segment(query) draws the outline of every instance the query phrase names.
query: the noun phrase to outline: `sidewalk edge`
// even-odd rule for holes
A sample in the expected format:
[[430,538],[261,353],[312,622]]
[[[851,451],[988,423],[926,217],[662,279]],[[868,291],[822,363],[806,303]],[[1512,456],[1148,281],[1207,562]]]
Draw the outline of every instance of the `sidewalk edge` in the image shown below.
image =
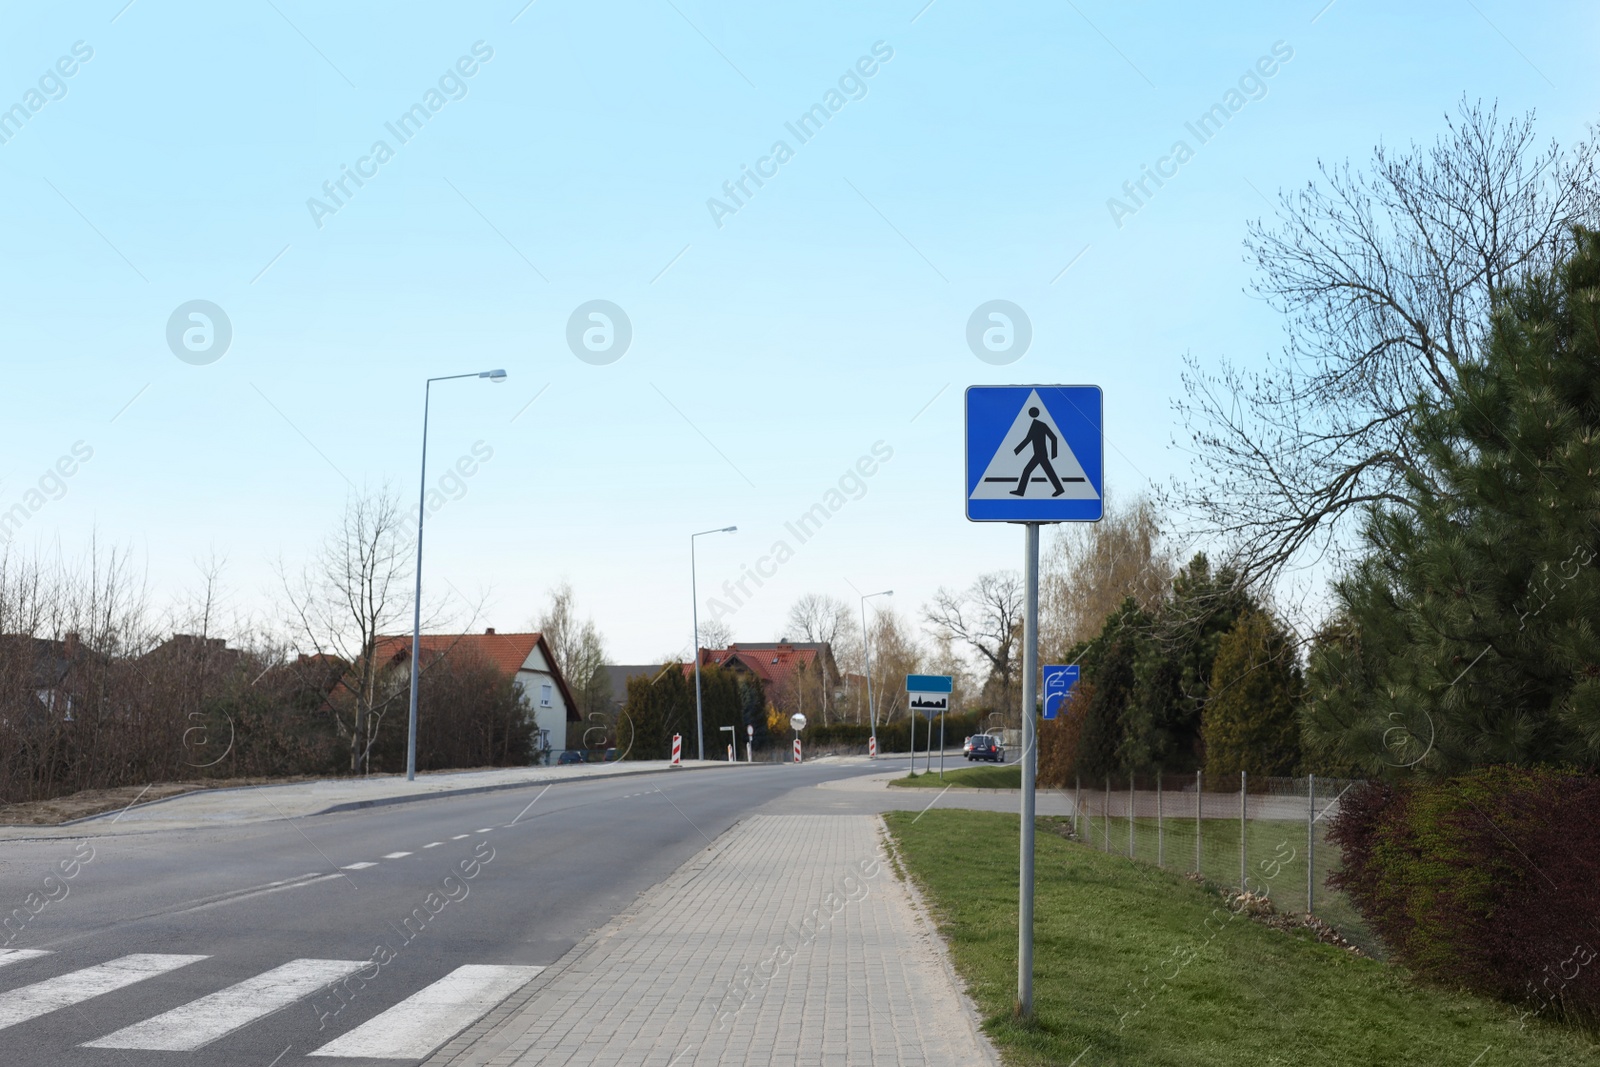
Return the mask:
[[898,879],[912,901],[912,911],[917,923],[925,927],[931,941],[937,948],[937,953],[946,975],[956,991],[967,1022],[979,1047],[987,1054],[987,1067],[1002,1067],[1002,1061],[997,1049],[983,1030],[981,1016],[968,991],[967,984],[955,968],[949,947],[933,916],[931,908],[905,862],[882,814],[878,814],[877,819],[881,843],[897,874],[904,875]]

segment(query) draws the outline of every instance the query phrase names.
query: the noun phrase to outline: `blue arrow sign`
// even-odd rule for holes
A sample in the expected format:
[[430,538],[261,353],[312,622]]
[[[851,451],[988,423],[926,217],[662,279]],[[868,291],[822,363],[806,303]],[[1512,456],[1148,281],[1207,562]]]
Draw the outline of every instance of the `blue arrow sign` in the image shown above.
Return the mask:
[[966,391],[966,508],[968,520],[1022,522],[1098,521],[1102,517],[1104,488],[1102,393],[1098,386],[970,386]]
[[1047,666],[1043,668],[1043,718],[1047,720],[1055,719],[1079,679],[1079,665],[1067,665]]

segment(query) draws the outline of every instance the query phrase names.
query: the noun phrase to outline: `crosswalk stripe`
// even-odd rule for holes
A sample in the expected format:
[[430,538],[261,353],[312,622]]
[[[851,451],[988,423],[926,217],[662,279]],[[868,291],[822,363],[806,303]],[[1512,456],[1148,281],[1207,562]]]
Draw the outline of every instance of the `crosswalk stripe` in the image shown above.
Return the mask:
[[128,955],[0,994],[0,1029],[8,1028],[64,1007],[70,1006],[209,957],[204,955],[142,954]]
[[421,1059],[481,1017],[545,969],[541,966],[467,965],[461,967],[347,1033],[307,1055],[333,1057],[395,1059]]
[[83,1047],[172,1051],[193,1051],[292,1004],[326,986],[369,965],[368,961],[298,959],[88,1043]]
[[14,950],[0,950],[0,966],[6,965],[50,954],[50,950],[20,949]]

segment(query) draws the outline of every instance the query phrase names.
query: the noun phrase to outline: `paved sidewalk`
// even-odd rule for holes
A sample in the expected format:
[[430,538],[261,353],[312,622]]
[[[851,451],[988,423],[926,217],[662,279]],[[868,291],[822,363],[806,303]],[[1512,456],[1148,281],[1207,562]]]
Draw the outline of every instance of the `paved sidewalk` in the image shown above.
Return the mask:
[[[471,794],[558,782],[632,775],[670,770],[670,761],[661,760],[421,774],[412,782],[399,775],[337,779],[198,791],[57,826],[0,825],[0,841],[59,837],[77,839],[91,836],[247,824],[456,795]],[[728,763],[686,761],[680,770],[734,770]]]
[[790,1067],[885,1064],[919,1067],[975,1067],[998,1062],[947,965],[941,940],[890,867],[881,842],[882,822],[876,815],[756,816],[741,823],[545,971],[525,990],[436,1053],[427,1067],[523,1067],[527,1065],[662,1067],[745,1064]]

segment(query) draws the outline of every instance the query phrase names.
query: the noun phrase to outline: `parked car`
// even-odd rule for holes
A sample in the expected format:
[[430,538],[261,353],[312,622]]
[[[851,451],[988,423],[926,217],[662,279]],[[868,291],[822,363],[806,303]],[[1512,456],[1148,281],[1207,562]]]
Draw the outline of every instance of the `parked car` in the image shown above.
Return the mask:
[[993,737],[986,735],[975,735],[969,740],[970,746],[967,751],[966,756],[969,761],[982,760],[1000,763],[1004,761],[1004,750]]
[[561,753],[557,761],[558,765],[580,764],[585,762],[585,753],[581,751],[572,750],[568,750]]

